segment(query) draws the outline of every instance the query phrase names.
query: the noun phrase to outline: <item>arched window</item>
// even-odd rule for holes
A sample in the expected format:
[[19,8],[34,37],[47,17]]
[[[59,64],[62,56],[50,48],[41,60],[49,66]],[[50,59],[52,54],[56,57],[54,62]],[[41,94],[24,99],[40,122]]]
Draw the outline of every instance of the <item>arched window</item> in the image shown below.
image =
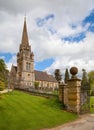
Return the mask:
[[30,71],[30,63],[27,62],[26,65],[26,70],[29,71]]
[[30,63],[28,63],[28,70],[30,70]]

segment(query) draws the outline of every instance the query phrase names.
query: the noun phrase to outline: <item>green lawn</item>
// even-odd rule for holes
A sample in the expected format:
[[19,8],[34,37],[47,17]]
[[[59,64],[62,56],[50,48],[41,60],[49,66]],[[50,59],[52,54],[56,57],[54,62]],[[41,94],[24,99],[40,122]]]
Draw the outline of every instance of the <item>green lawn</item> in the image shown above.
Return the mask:
[[2,97],[0,100],[0,130],[38,130],[43,128],[47,128],[54,127],[61,124],[74,120],[77,118],[77,115],[66,112],[62,110],[60,105],[56,99],[47,99],[42,97],[34,96],[17,91],[14,91],[14,94],[11,93],[9,94],[2,95]]
[[91,96],[90,102],[91,110],[90,109],[91,113],[94,113],[94,106],[92,109],[92,105],[94,105],[94,96]]

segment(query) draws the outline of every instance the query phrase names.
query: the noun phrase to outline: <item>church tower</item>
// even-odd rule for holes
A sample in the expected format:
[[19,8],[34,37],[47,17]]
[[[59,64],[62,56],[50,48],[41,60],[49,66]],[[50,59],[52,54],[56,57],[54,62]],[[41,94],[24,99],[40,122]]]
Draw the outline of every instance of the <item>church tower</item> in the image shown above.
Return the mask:
[[19,52],[17,54],[17,75],[18,87],[23,89],[33,87],[34,85],[35,78],[34,71],[34,55],[32,51],[31,53],[31,46],[29,44],[27,29],[26,21],[26,17],[25,16],[24,23],[22,37],[21,43],[19,48]]

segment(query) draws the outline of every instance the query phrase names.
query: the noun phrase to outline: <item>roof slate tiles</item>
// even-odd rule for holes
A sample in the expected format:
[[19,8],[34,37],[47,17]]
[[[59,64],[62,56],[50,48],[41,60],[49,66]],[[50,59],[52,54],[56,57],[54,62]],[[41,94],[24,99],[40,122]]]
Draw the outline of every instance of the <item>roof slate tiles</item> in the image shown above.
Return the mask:
[[54,76],[47,74],[47,72],[44,72],[35,70],[34,73],[35,71],[35,80],[42,81],[54,82],[58,82],[57,81]]

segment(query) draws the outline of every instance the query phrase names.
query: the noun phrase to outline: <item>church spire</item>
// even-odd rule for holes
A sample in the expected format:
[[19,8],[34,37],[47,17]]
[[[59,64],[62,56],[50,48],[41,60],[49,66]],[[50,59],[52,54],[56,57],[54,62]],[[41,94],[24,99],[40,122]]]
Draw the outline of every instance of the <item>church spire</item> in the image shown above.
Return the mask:
[[29,46],[28,36],[26,23],[26,17],[25,15],[24,22],[23,31],[22,35],[22,39],[21,44],[26,44],[24,45],[28,44]]

